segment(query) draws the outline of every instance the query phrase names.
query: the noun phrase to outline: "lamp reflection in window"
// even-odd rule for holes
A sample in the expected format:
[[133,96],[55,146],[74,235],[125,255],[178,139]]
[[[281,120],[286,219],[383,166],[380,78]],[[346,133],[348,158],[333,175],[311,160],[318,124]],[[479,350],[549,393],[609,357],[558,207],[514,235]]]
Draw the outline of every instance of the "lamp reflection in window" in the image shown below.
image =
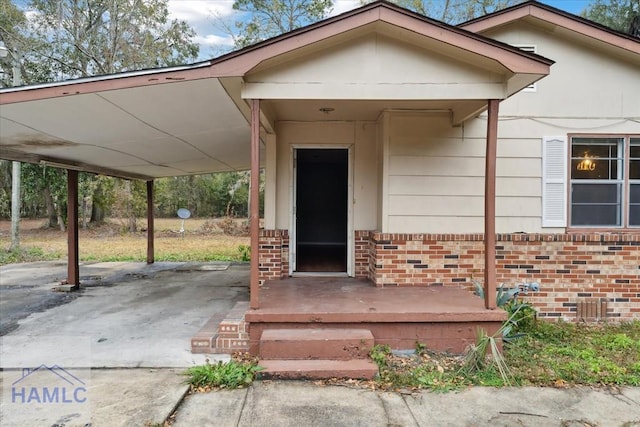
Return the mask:
[[585,152],[583,160],[582,160],[577,164],[576,169],[580,171],[594,171],[596,168],[596,163],[593,159],[593,158],[589,156],[589,154]]

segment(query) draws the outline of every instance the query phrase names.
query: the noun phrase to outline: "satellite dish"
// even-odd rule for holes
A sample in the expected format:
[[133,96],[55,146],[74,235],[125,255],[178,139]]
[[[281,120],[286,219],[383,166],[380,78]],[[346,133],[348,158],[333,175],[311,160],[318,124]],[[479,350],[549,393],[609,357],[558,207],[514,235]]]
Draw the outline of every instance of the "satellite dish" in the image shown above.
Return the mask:
[[182,219],[186,219],[190,218],[191,214],[191,213],[188,209],[184,208],[180,208],[177,212],[178,217]]

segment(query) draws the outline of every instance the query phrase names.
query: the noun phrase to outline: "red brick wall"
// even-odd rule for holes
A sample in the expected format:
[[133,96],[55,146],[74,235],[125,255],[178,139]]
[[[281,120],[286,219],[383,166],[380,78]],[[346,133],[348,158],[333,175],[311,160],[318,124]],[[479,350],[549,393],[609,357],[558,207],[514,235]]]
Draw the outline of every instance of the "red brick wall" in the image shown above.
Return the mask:
[[[541,317],[570,320],[575,320],[577,304],[587,300],[607,301],[607,318],[628,320],[640,318],[640,233],[580,234],[497,234],[496,254],[497,282],[511,288],[520,282],[539,282],[541,291],[523,296],[537,308]],[[472,287],[472,280],[482,281],[484,270],[484,246],[482,234],[390,234],[371,231],[355,231],[355,275],[359,278],[368,277],[375,286],[422,286],[435,285]],[[288,276],[289,239],[287,230],[262,230],[260,237],[260,283]]]
[[369,272],[371,261],[371,256],[370,245],[371,247],[370,231],[359,231],[355,231],[355,278],[369,278],[370,274]]
[[[497,235],[497,280],[509,288],[520,282],[539,282],[540,292],[530,293],[525,298],[536,306],[541,317],[575,319],[576,305],[582,300],[597,298],[608,302],[608,317],[622,319],[640,318],[640,234],[501,234]],[[450,234],[387,234],[372,232],[371,237],[373,245],[371,279],[378,286],[470,285],[473,280],[482,280],[484,267],[483,234],[454,235]]]
[[289,238],[287,230],[267,230],[261,229],[259,239],[259,284],[261,285],[267,280],[278,280],[289,275]]

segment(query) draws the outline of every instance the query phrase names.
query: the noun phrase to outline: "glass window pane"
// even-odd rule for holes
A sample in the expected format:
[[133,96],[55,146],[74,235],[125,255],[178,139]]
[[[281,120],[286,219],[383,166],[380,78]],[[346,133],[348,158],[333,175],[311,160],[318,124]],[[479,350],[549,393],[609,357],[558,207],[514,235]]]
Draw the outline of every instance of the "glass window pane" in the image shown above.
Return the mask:
[[630,198],[629,221],[629,226],[640,226],[640,183],[637,184],[632,184],[630,187]]
[[572,184],[572,202],[580,204],[619,204],[619,184]]
[[630,202],[633,203],[640,203],[640,183],[633,183],[630,187]]
[[634,179],[640,180],[640,138],[631,138],[630,154],[629,171],[629,178],[633,180]]
[[636,204],[638,205],[631,205],[630,208],[630,214],[629,225],[635,227],[640,226],[640,204]]
[[571,226],[621,226],[621,184],[580,184],[572,183],[571,206]]
[[622,171],[622,160],[619,156],[624,152],[622,148],[622,139],[618,138],[573,138],[571,149],[572,156],[571,161],[571,179],[614,180],[623,178],[617,174]]
[[571,218],[572,226],[619,226],[619,212],[617,206],[609,205],[596,205],[588,207],[582,206],[572,206],[572,211]]
[[633,180],[640,180],[640,159],[635,160],[631,159],[629,163],[629,178]]

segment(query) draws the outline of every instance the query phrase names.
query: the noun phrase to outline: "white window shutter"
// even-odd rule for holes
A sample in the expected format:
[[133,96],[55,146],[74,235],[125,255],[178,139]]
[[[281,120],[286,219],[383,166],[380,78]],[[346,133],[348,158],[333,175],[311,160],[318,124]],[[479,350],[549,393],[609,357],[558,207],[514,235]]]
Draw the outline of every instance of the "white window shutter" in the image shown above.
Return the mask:
[[542,154],[543,158],[542,177],[542,227],[567,227],[567,139],[564,135],[559,137],[544,137]]

